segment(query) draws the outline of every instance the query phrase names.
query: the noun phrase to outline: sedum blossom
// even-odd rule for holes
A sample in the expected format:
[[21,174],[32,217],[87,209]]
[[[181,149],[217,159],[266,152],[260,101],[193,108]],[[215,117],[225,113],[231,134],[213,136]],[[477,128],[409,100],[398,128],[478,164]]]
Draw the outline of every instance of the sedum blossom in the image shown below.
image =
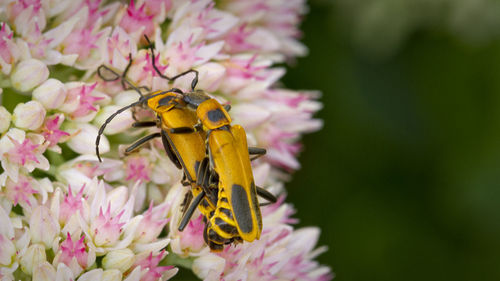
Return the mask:
[[30,101],[24,104],[18,104],[14,110],[12,118],[15,126],[22,129],[31,130],[35,130],[39,128],[42,124],[44,120],[46,113],[45,109],[39,102],[35,101]]
[[[265,147],[268,153],[252,163],[255,182],[274,194],[285,194],[285,182],[290,173],[300,168],[297,156],[301,149],[300,139],[303,134],[320,129],[323,122],[313,117],[322,106],[315,91],[295,91],[283,88],[279,82],[286,69],[274,65],[305,54],[307,50],[298,40],[300,36],[298,25],[307,8],[303,0],[244,1],[182,0],[129,1],[71,0],[0,1],[0,91],[2,99],[15,101],[0,107],[0,280],[30,279],[37,280],[167,280],[175,277],[179,266],[190,268],[202,280],[330,280],[333,275],[328,267],[313,261],[327,247],[316,247],[320,231],[315,227],[294,229],[293,210],[282,195],[277,203],[262,208],[264,229],[258,241],[227,245],[221,253],[211,253],[203,238],[205,219],[197,209],[183,232],[177,231],[189,187],[181,184],[183,173],[166,155],[161,139],[157,138],[131,151],[125,149],[135,140],[158,131],[157,127],[131,128],[137,120],[156,120],[151,110],[139,107],[124,111],[108,123],[107,119],[121,108],[137,101],[141,95],[130,85],[140,86],[141,94],[176,87],[184,91],[190,90],[193,73],[183,76],[172,82],[160,76],[171,77],[194,68],[199,74],[197,89],[202,89],[223,104],[231,105],[230,115],[235,123],[245,127],[249,146]],[[126,83],[115,77],[100,76],[96,72],[101,64],[120,75],[126,70]],[[95,154],[97,134],[101,134],[99,148],[104,162],[99,162]],[[155,44],[153,57],[144,34]],[[103,131],[99,128],[106,123],[108,127]]]

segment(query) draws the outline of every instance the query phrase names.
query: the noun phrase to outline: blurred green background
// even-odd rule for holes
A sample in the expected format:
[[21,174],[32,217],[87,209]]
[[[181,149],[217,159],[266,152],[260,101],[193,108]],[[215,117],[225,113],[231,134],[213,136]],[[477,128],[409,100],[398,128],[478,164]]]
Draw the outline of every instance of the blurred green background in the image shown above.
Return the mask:
[[339,0],[310,2],[310,11],[302,25],[303,41],[310,51],[309,56],[300,59],[289,70],[284,80],[285,86],[295,89],[318,89],[322,91],[324,108],[317,116],[326,122],[322,131],[304,137],[305,148],[300,157],[303,166],[288,185],[289,199],[298,210],[299,226],[319,225],[322,229],[319,245],[328,245],[329,251],[318,258],[319,262],[332,266],[337,281],[396,280],[500,280],[500,5],[500,1],[432,0]]

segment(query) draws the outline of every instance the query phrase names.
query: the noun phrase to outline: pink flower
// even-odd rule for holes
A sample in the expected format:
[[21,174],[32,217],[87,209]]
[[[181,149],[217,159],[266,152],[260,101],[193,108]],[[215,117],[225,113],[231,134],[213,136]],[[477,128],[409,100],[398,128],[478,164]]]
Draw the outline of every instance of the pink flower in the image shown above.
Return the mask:
[[[193,269],[200,277],[206,280],[218,280],[222,279],[226,281],[237,280],[309,280],[320,281],[329,280],[333,277],[328,267],[321,266],[312,259],[326,250],[325,246],[314,250],[319,234],[319,228],[303,228],[294,231],[292,227],[284,223],[291,212],[289,205],[282,205],[264,218],[264,229],[260,239],[251,243],[245,243],[234,246],[226,247],[221,253],[217,254],[218,258],[212,253],[201,257],[194,261]],[[224,266],[220,266],[221,262]]]
[[171,48],[168,48],[166,52],[165,51],[165,56],[171,65],[175,66],[179,69],[185,70],[189,69],[189,66],[196,65],[197,61],[201,61],[203,59],[197,55],[198,51],[204,46],[204,43],[194,44],[193,39],[193,33],[189,37],[182,41],[177,42],[172,44]]
[[130,157],[127,159],[126,166],[126,180],[129,181],[129,180],[136,181],[146,181],[146,182],[150,180],[149,174],[150,166],[147,160],[143,157]]
[[84,242],[85,236],[83,236],[77,241],[73,241],[69,232],[68,231],[67,236],[65,241],[61,243],[60,248],[61,254],[59,257],[59,262],[65,263],[66,265],[70,266],[73,258],[75,258],[79,265],[83,268],[87,267],[88,254],[86,251],[86,246]]
[[135,60],[137,51],[137,46],[131,37],[123,29],[118,26],[113,31],[110,37],[108,37],[106,44],[106,48],[105,57],[107,62],[111,65],[120,70],[124,70],[129,60],[129,53]]
[[144,214],[143,212],[143,217],[137,229],[135,237],[135,241],[141,243],[148,243],[154,241],[158,236],[170,219],[171,218],[164,219],[169,209],[169,205],[167,203],[163,203],[153,208],[153,201],[151,201],[148,209]]
[[122,227],[126,223],[120,222],[120,218],[123,214],[124,210],[115,216],[111,216],[111,206],[109,203],[107,209],[104,213],[101,206],[98,217],[92,221],[91,227],[91,232],[93,236],[94,242],[97,246],[102,246],[111,245],[117,242],[122,231]]
[[22,0],[18,1],[15,1],[13,5],[9,5],[7,14],[10,22],[13,22],[17,33],[23,36],[29,37],[35,29],[44,29],[46,24],[46,19],[42,5],[41,0]]
[[34,13],[39,13],[41,8],[42,8],[41,0],[19,0],[18,2],[11,6],[10,16],[14,17],[18,16],[21,12],[29,8],[32,8]]
[[48,160],[42,155],[45,150],[45,146],[43,144],[44,137],[38,134],[27,134],[23,131],[16,128],[12,128],[0,138],[0,156],[2,168],[5,170],[5,174],[9,176],[14,182],[17,182],[19,171],[25,171],[32,172],[35,168],[39,168],[43,170],[48,170],[50,166]]
[[62,109],[65,111],[70,112],[72,118],[78,118],[83,117],[89,115],[92,111],[97,112],[97,109],[94,104],[97,101],[104,99],[104,97],[101,97],[92,95],[97,85],[97,82],[89,86],[85,84],[79,85],[73,84],[73,86],[68,88],[68,92],[65,104]]
[[134,268],[141,266],[141,272],[143,272],[141,276],[141,281],[153,281],[157,280],[167,271],[174,271],[174,275],[176,273],[174,266],[158,266],[159,262],[163,259],[163,257],[167,252],[164,250],[157,255],[153,256],[153,252],[149,253],[149,255],[138,260],[134,264]]
[[33,206],[36,202],[36,198],[32,195],[39,193],[38,191],[33,188],[31,178],[25,176],[20,174],[17,182],[13,182],[12,180],[8,179],[7,180],[4,193],[6,197],[12,201],[15,206],[21,201],[29,206]]
[[265,71],[269,66],[269,64],[258,65],[255,63],[258,55],[254,55],[248,59],[240,58],[233,58],[226,64],[230,67],[227,68],[227,73],[229,76],[242,78],[247,79],[253,78],[257,80],[264,80],[267,76]]
[[96,34],[91,34],[93,33],[91,28],[82,28],[84,29],[76,30],[72,31],[66,38],[63,43],[64,47],[63,48],[63,54],[79,54],[78,60],[85,60],[89,56],[92,49],[97,49],[98,47],[96,44],[97,40],[103,35],[102,33]]
[[126,11],[126,13],[121,20],[119,25],[125,30],[129,33],[134,33],[142,29],[143,34],[151,37],[153,35],[154,27],[154,20],[153,22],[154,15],[150,15],[146,14],[145,8],[145,4],[141,5],[137,10],[135,4],[133,0],[131,0],[129,5]]
[[60,226],[50,210],[45,205],[39,205],[34,208],[29,219],[29,230],[31,238],[31,243],[42,243],[47,248],[52,246],[55,241],[56,241],[60,231]]
[[105,9],[100,9],[99,7],[102,1],[103,0],[85,0],[84,3],[88,8],[89,10],[89,17],[87,22],[88,26],[89,27],[93,27],[95,23],[97,23],[98,19],[102,18],[103,17],[109,13],[109,10]]
[[200,1],[191,1],[183,3],[183,5],[178,8],[173,18],[172,25],[175,27],[188,24],[194,31],[200,27],[205,38],[210,40],[221,37],[237,24],[238,18],[229,13],[220,10],[215,8],[215,4],[211,1],[202,0]]
[[53,260],[53,265],[59,268],[64,265],[70,270],[73,276],[78,276],[85,270],[94,264],[96,258],[95,253],[92,249],[87,246],[85,242],[85,234],[78,240],[75,238],[73,241],[72,236],[81,236],[78,233],[70,234],[70,232],[66,232],[66,239],[60,244],[56,254]]
[[205,222],[203,220],[203,215],[200,214],[197,218],[192,218],[186,227],[180,235],[180,244],[183,245],[183,248],[192,252],[197,252],[201,250],[205,246],[205,242],[203,236],[205,226]]
[[84,216],[83,201],[84,200],[83,193],[85,186],[83,185],[78,193],[74,195],[72,193],[72,189],[68,186],[68,194],[64,198],[60,205],[59,210],[59,222],[64,223],[68,222],[71,217],[76,213],[80,213],[82,217]]
[[224,3],[224,9],[229,11],[240,17],[242,21],[242,25],[250,25],[257,32],[253,34],[247,35],[245,40],[250,43],[259,43],[258,39],[266,38],[266,44],[258,44],[253,50],[259,49],[263,51],[270,52],[281,53],[288,57],[299,56],[306,54],[307,50],[297,39],[301,34],[298,27],[303,15],[308,10],[304,0],[284,0],[268,1],[264,0],[248,1],[237,0]]
[[19,54],[15,44],[13,40],[13,33],[8,25],[3,21],[0,28],[0,70],[5,74],[9,74],[13,64],[17,58]]
[[[146,65],[143,67],[143,71],[150,74],[152,76],[159,76],[153,66],[152,60],[149,53],[146,53],[145,61]],[[155,60],[155,64],[160,73],[163,73],[164,71],[168,66],[169,65],[161,65],[159,61],[160,57],[156,55]]]
[[42,33],[42,31],[37,23],[36,23],[34,29],[31,34],[27,39],[27,43],[30,49],[31,54],[36,58],[41,59],[45,57],[46,57],[48,49],[49,51],[50,49],[50,43],[54,40],[50,38],[46,38]]
[[226,48],[227,48],[229,52],[233,53],[240,52],[257,49],[259,48],[259,45],[247,41],[250,35],[255,32],[255,28],[251,28],[245,23],[230,32],[227,36],[226,42],[227,42]]
[[40,146],[32,143],[30,139],[27,138],[21,143],[11,137],[9,138],[14,145],[14,147],[4,154],[8,159],[11,162],[18,165],[25,165],[29,161],[33,161],[39,163],[35,153],[35,149]]
[[42,130],[42,134],[47,142],[49,143],[49,147],[55,146],[59,141],[60,143],[60,139],[64,137],[69,136],[69,133],[59,130],[59,128],[62,123],[64,117],[65,116],[60,114],[53,117],[48,117],[45,122],[44,127]]
[[172,0],[147,0],[149,1],[144,1],[144,3],[146,10],[146,14],[153,15],[159,14],[161,11],[168,12],[172,7]]

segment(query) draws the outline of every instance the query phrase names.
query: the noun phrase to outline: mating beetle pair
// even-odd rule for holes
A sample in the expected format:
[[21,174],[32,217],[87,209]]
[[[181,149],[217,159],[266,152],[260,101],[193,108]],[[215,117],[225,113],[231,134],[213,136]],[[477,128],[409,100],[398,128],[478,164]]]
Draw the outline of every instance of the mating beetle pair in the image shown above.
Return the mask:
[[[137,127],[156,126],[160,127],[160,132],[149,135],[137,141],[126,149],[128,153],[150,140],[161,136],[165,151],[174,164],[184,171],[183,185],[191,185],[191,191],[186,198],[184,214],[179,226],[180,232],[184,229],[197,207],[204,216],[205,222],[204,239],[212,251],[221,251],[225,245],[233,242],[252,241],[259,238],[262,230],[262,221],[257,194],[271,202],[276,202],[276,197],[264,189],[255,186],[250,161],[250,154],[260,156],[265,154],[265,149],[248,147],[244,129],[238,125],[231,125],[231,119],[228,113],[229,107],[225,107],[201,90],[194,90],[198,80],[198,72],[191,69],[172,78],[162,75],[155,65],[154,51],[150,43],[153,67],[160,76],[171,81],[192,72],[196,75],[191,84],[192,91],[186,93],[174,88],[167,91],[157,91],[145,96],[125,78],[125,74],[119,75],[104,65],[98,68],[98,73],[101,78],[107,81],[122,79],[122,86],[126,84],[138,91],[141,97],[138,101],[120,109],[109,117],[101,127],[96,140],[96,154],[101,161],[98,149],[100,138],[107,124],[119,113],[136,106],[145,105],[156,113],[157,121],[136,122],[133,126]],[[104,70],[115,75],[111,78],[105,78]]]

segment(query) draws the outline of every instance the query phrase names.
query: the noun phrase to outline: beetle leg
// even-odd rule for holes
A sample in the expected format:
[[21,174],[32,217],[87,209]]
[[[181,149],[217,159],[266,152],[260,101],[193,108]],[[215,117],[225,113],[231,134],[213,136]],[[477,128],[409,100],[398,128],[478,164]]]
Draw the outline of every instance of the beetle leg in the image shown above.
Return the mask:
[[188,181],[187,177],[185,173],[183,173],[183,177],[181,181],[181,184],[184,186],[190,186],[191,184],[189,180]]
[[271,193],[265,189],[261,187],[257,186],[256,188],[257,194],[261,197],[265,199],[271,203],[275,203],[277,202],[277,198]]
[[167,134],[162,129],[161,133],[162,141],[164,148],[165,151],[170,160],[171,160],[178,169],[180,169],[183,167],[182,166],[179,160],[173,150],[170,144]]
[[198,206],[205,195],[205,193],[206,192],[202,191],[194,198],[191,204],[187,210],[185,214],[182,219],[178,228],[179,231],[183,231],[184,229],[187,225],[195,211],[197,207]]
[[137,128],[150,127],[157,126],[157,122],[155,121],[139,121],[132,124],[132,127]]
[[175,128],[171,128],[170,130],[170,133],[176,134],[180,134],[191,133],[195,132],[194,128],[188,127],[179,127]]
[[176,134],[180,134],[191,133],[199,131],[203,129],[203,125],[201,123],[197,123],[194,127],[182,127],[172,128],[170,129],[170,133]]
[[186,213],[188,206],[190,205],[193,198],[193,195],[191,191],[187,192],[184,198],[182,203],[181,204],[181,205],[182,214],[183,218]]
[[257,147],[248,147],[248,151],[250,155],[257,155],[255,156],[250,158],[251,162],[252,161],[266,154],[266,149]]
[[131,152],[143,144],[157,137],[159,137],[162,135],[159,133],[154,133],[140,139],[128,147],[126,148],[125,152],[126,154]]
[[209,160],[206,156],[197,168],[197,179],[196,184],[203,189],[207,198],[213,205],[217,205],[217,197],[218,193],[217,182],[213,183],[213,175],[210,169],[209,164]]
[[204,187],[207,180],[205,180],[205,178],[207,175],[207,171],[209,170],[208,163],[208,159],[205,157],[201,162],[199,166],[198,165],[197,176],[196,184],[199,186],[200,186]]

